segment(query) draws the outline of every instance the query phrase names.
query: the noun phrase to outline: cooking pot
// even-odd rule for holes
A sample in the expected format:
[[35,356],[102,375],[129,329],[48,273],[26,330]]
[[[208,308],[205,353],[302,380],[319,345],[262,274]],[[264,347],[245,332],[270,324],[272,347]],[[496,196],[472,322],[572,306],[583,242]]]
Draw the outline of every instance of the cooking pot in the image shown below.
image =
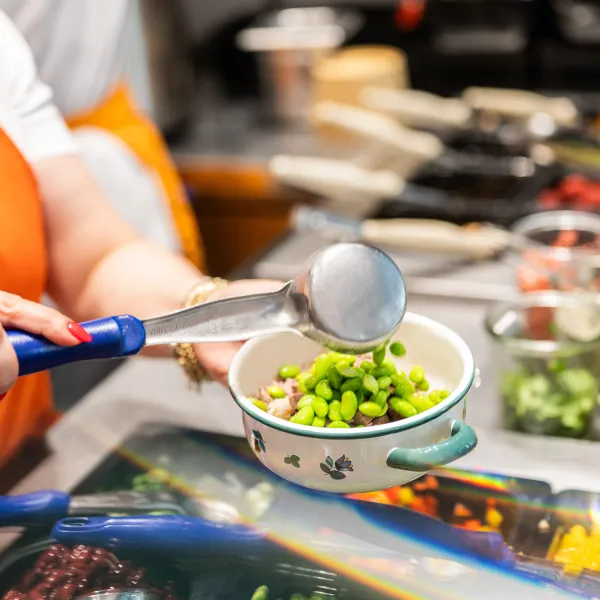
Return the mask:
[[454,332],[440,323],[419,315],[408,312],[392,341],[402,341],[408,352],[402,359],[394,359],[399,369],[406,371],[418,364],[424,368],[432,388],[452,390],[450,396],[430,410],[412,417],[383,425],[344,429],[320,428],[295,424],[269,414],[256,407],[248,398],[256,395],[257,391],[272,381],[280,366],[286,364],[309,365],[323,350],[317,343],[292,333],[288,333],[254,339],[244,345],[233,360],[229,375],[229,386],[233,397],[243,411],[243,421],[247,439],[259,460],[274,473],[294,483],[318,490],[342,493],[373,491],[404,484],[420,476],[432,468],[447,464],[467,454],[477,445],[476,433],[466,422],[466,397],[477,375],[473,358],[467,344]]

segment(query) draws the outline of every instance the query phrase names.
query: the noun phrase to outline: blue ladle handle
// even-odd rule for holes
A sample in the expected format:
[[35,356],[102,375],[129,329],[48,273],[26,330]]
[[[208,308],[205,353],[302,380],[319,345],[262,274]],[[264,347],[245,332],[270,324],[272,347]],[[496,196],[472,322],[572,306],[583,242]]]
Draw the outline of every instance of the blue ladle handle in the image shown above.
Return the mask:
[[59,346],[42,337],[20,330],[7,330],[8,337],[15,350],[19,363],[19,375],[21,376],[42,371],[65,364],[81,361],[96,359],[104,359],[124,357],[138,353],[144,347],[146,336],[143,323],[134,317],[129,315],[110,317],[82,323],[83,328],[92,336],[92,341],[69,347]]
[[67,516],[69,511],[70,495],[59,491],[41,491],[24,495],[8,496],[0,496],[0,527],[18,527],[49,526],[58,520]]
[[202,551],[217,552],[256,552],[263,544],[265,538],[262,534],[242,525],[217,523],[196,517],[173,515],[155,515],[125,517],[88,517],[64,519],[55,524],[51,536],[60,543],[71,545],[81,544],[101,547],[113,551],[150,551],[171,556],[191,554]]

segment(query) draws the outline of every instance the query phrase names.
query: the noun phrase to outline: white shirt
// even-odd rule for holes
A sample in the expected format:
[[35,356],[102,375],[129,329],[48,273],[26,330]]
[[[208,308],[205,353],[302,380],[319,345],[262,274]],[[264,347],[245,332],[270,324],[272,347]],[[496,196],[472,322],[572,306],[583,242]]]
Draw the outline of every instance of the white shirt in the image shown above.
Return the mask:
[[6,15],[0,11],[0,125],[6,132],[30,163],[54,156],[65,154],[73,154],[77,152],[76,143],[52,100],[52,90],[38,79],[31,51],[14,25]]
[[123,74],[125,66],[125,41],[123,33],[126,23],[129,0],[0,0],[0,9],[8,15],[26,39],[34,55],[40,78],[54,89],[54,101],[63,115],[77,114],[93,108],[110,93]]

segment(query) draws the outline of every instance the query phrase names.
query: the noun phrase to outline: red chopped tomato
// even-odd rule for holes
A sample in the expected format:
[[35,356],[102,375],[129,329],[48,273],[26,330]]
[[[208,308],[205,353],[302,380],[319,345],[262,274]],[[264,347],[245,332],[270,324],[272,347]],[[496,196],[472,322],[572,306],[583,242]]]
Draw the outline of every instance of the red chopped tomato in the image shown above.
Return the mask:
[[458,503],[454,506],[453,515],[456,517],[463,518],[467,518],[472,516],[472,514],[471,510],[467,508],[464,504],[460,503]]
[[555,247],[569,248],[577,245],[579,235],[576,231],[572,230],[564,230],[559,232],[558,236],[555,241],[552,245]]

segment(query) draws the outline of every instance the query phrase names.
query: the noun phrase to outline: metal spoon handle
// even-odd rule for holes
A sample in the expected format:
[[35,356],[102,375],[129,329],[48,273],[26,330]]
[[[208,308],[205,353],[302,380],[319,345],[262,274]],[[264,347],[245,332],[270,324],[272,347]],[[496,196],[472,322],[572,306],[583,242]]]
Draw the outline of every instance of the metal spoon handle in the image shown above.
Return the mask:
[[92,341],[69,347],[59,346],[42,337],[20,330],[7,331],[8,338],[13,346],[19,362],[19,375],[22,376],[78,361],[124,357],[138,353],[145,345],[204,342],[242,341],[256,336],[286,331],[298,324],[303,316],[301,300],[289,293],[290,283],[277,292],[273,293],[220,300],[147,320],[143,322],[130,315],[110,317],[81,324],[92,337]]
[[253,337],[286,331],[294,327],[298,321],[298,311],[288,293],[292,283],[288,283],[282,290],[272,293],[223,299],[143,321],[146,331],[146,345],[156,345],[178,343],[220,342],[242,341]]

